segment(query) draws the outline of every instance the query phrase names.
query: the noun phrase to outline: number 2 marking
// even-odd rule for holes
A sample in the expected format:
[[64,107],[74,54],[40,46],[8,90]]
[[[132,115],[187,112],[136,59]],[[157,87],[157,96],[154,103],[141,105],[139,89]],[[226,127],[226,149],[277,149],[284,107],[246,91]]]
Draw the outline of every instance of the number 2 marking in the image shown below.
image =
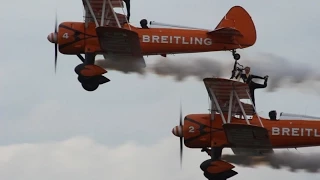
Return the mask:
[[69,37],[68,33],[64,33],[62,37],[66,39],[70,38]]
[[194,127],[193,126],[189,126],[189,132],[194,133]]

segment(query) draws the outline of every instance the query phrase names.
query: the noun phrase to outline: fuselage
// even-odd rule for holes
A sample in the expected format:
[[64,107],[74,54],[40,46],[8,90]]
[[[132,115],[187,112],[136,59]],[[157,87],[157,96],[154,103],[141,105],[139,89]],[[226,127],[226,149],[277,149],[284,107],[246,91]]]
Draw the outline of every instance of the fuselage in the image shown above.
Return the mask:
[[[214,37],[208,34],[206,30],[173,29],[171,28],[153,28],[147,29],[139,28],[126,24],[122,28],[134,31],[139,35],[141,50],[143,55],[171,54],[205,52],[213,51],[230,50],[239,48],[239,45],[224,42],[231,40],[217,36]],[[85,49],[88,45],[95,50],[98,55],[103,53],[100,48],[100,44],[96,32],[96,27],[94,23],[89,23],[87,28],[85,28],[85,24],[81,22],[64,22],[59,25],[58,35],[57,35],[56,39],[47,37],[52,42],[57,40],[59,45],[59,51],[63,54],[67,54],[72,55],[85,53]]]
[[[313,121],[307,120],[271,120],[260,117],[261,120],[264,126],[268,131],[269,137],[273,148],[292,148],[301,147],[320,146],[320,121],[314,120]],[[185,117],[183,129],[183,133],[185,140],[185,145],[188,147],[193,148],[210,147],[210,136],[209,132],[210,122],[208,114],[196,114],[192,115],[189,115]],[[224,131],[223,130],[221,117],[219,114],[215,114],[215,119],[212,123],[212,127],[214,130],[211,134],[211,139],[219,144],[224,144],[225,147],[229,147],[228,141]],[[253,116],[252,120],[249,120],[251,125],[261,126],[257,116]],[[246,121],[243,119],[234,118],[230,121],[233,123],[242,124],[246,124]]]

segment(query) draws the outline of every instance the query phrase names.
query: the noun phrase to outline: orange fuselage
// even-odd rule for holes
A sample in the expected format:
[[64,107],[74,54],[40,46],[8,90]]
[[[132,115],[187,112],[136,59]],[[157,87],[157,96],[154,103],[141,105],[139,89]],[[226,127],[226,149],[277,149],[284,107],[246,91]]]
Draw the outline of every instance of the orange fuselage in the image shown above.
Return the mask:
[[[173,29],[171,28],[154,28],[146,29],[138,28],[125,24],[123,28],[135,31],[139,35],[141,50],[143,55],[171,54],[205,52],[213,51],[230,50],[239,48],[239,45],[223,43],[231,40],[225,37],[213,36],[206,33],[209,31],[201,30]],[[85,24],[81,22],[64,22],[59,25],[58,36],[59,51],[64,54],[74,55],[75,54],[81,54],[86,52],[86,47],[90,46],[91,52],[93,48],[97,54],[103,53],[100,47],[99,40],[96,33],[96,27],[94,23],[89,23],[87,28],[85,28]],[[247,46],[242,44],[242,48],[244,48],[252,45],[251,43]]]
[[[264,126],[268,131],[269,137],[272,144],[273,148],[290,148],[301,147],[320,146],[320,121],[300,120],[281,120],[273,121],[259,117],[262,121]],[[188,148],[196,148],[211,147],[209,130],[210,124],[210,114],[192,114],[185,117],[183,128],[183,133],[185,144]],[[229,147],[226,135],[223,130],[221,117],[219,114],[215,114],[215,119],[212,123],[213,132],[211,134],[211,140],[217,145],[221,145],[227,147]],[[251,125],[261,126],[257,116],[254,116],[250,121]],[[234,118],[230,121],[233,123],[242,124],[246,124],[246,120]]]

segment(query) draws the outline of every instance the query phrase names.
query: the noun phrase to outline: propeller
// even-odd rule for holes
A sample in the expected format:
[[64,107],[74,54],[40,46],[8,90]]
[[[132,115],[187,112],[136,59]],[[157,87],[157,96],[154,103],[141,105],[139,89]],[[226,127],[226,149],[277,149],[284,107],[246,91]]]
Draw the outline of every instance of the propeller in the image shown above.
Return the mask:
[[[182,169],[182,163],[183,149],[183,136],[181,136],[180,139],[180,166]],[[180,120],[179,125],[181,128],[183,133],[182,117],[183,119],[182,114],[182,106],[180,101],[180,118],[179,122]]]
[[57,44],[58,39],[57,24],[57,14],[56,12],[55,19],[55,24],[54,31],[54,35],[56,38],[56,40],[54,44],[55,44],[55,63],[54,61],[55,65],[55,72],[56,74],[57,61],[58,51],[57,53],[58,49],[58,42]]

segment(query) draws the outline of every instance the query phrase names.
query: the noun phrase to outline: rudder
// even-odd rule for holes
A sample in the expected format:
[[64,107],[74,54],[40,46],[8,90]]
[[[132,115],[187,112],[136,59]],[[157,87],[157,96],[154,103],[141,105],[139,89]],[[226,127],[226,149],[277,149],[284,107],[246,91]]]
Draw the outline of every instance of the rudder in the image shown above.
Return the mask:
[[232,44],[233,43],[237,44],[241,46],[241,48],[245,48],[254,45],[256,41],[256,31],[254,23],[252,20],[251,16],[249,14],[245,9],[240,6],[235,6],[230,9],[222,19],[214,30],[207,33],[214,36],[220,34],[218,35],[232,36],[233,40]]

